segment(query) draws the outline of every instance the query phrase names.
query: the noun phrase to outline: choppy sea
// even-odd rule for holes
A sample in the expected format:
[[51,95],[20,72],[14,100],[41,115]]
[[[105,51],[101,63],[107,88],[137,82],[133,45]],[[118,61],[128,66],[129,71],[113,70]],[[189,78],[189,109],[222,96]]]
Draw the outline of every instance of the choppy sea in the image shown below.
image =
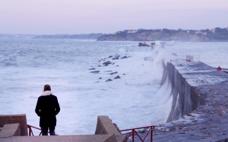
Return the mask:
[[[96,125],[96,120],[98,115],[107,115],[122,129],[152,124],[164,123],[169,113],[172,100],[170,94],[171,87],[167,84],[160,87],[160,82],[163,70],[162,65],[163,61],[167,61],[174,58],[184,58],[189,55],[195,60],[204,62],[215,67],[220,66],[223,68],[228,68],[228,42],[162,42],[156,41],[156,45],[153,49],[148,47],[138,47],[138,42],[121,41],[100,41],[90,40],[34,38],[29,36],[0,36],[0,114],[18,114],[22,113],[26,114],[28,123],[35,126],[39,126],[39,120],[34,111],[37,99],[41,95],[43,85],[47,83],[51,85],[53,94],[57,96],[59,100],[61,111],[57,117],[57,122],[56,133],[61,135],[72,134],[87,134],[94,133]],[[103,62],[108,62],[108,65]]]

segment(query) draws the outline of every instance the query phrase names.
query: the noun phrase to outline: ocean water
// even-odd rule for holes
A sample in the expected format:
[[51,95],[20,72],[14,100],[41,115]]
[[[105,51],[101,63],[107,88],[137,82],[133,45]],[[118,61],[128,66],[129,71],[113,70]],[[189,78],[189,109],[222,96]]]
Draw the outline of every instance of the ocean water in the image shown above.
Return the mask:
[[[219,66],[228,68],[227,58],[228,52],[228,43],[203,42],[199,43],[181,42],[167,42],[164,44],[161,42],[156,42],[156,47],[153,49],[146,47],[137,47],[138,42],[107,42],[88,40],[62,39],[37,39],[27,36],[17,37],[0,37],[0,114],[15,114],[26,113],[28,123],[35,126],[39,126],[39,120],[34,111],[37,99],[41,95],[43,85],[47,83],[51,84],[54,95],[58,97],[61,109],[61,111],[57,117],[57,122],[56,133],[61,135],[82,134],[91,134],[95,132],[96,123],[98,115],[107,115],[122,129],[147,125],[154,124],[164,123],[169,113],[172,99],[170,95],[171,88],[168,83],[160,87],[160,82],[163,70],[162,63],[174,58],[184,58],[188,55],[193,56],[194,60],[202,61],[210,65],[215,67]],[[105,66],[102,63],[110,60],[112,64]],[[121,56],[117,61],[111,58]],[[99,73],[90,73],[95,70]],[[121,77],[118,79],[113,79],[117,76]],[[106,81],[109,79],[113,81]]]

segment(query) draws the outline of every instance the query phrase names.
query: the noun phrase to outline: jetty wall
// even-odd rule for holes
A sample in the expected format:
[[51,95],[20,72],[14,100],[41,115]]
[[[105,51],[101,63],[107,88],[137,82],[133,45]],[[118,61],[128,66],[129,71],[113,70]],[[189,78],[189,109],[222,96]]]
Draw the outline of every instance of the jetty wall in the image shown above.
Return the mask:
[[163,75],[162,83],[169,81],[168,82],[172,88],[171,95],[173,101],[172,104],[170,113],[168,117],[168,123],[164,124],[165,129],[157,130],[155,138],[155,141],[160,142],[166,142],[167,140],[171,142],[199,142],[209,142],[207,141],[216,142],[223,142],[227,141],[228,137],[228,73],[224,70],[217,70],[217,68],[208,65],[202,62],[198,62],[182,60],[173,60],[164,65],[165,69]]
[[[166,73],[163,75],[167,76],[165,77],[169,82],[171,85],[172,89],[171,93],[173,100],[172,104],[171,111],[167,120],[168,122],[171,121],[179,119],[181,117],[186,114],[190,113],[195,109],[201,104],[203,104],[204,100],[204,98],[200,96],[200,93],[198,92],[196,87],[190,85],[189,83],[183,75],[183,74],[178,71],[173,63],[169,62],[168,62],[165,69]],[[204,65],[206,64],[200,63],[198,63]]]

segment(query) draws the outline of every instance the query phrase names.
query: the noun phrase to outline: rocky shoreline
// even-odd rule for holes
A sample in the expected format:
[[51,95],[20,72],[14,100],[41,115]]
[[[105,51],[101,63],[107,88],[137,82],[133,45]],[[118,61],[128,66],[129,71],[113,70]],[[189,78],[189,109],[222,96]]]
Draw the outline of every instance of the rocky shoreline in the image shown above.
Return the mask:
[[[119,70],[113,69],[108,68],[111,66],[117,68],[120,66],[114,61],[123,60],[129,58],[130,58],[130,56],[124,55],[122,56],[118,54],[114,54],[116,55],[111,55],[107,57],[103,58],[102,57],[99,61],[98,59],[98,63],[96,67],[93,66],[88,69],[90,72],[91,73],[99,75],[98,80],[101,81],[109,82],[112,81],[119,79],[121,79],[123,75],[124,76],[127,74],[125,73],[121,73],[117,71]],[[102,71],[103,70],[105,70],[103,74],[109,75],[107,76],[109,77],[104,77],[100,74]],[[102,70],[101,69],[102,67]]]

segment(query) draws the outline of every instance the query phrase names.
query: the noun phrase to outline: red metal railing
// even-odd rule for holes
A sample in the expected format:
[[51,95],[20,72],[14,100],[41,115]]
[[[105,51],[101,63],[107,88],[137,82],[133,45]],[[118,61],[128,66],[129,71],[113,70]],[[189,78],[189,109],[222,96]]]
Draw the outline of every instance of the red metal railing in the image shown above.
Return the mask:
[[[142,142],[149,141],[150,139],[150,142],[153,142],[153,133],[155,129],[155,126],[146,126],[144,127],[140,127],[128,129],[120,130],[122,134],[127,136],[128,139],[131,138],[131,141],[134,142],[135,142],[136,139],[137,141],[137,137],[139,141]],[[141,130],[143,130],[143,133],[138,132]],[[125,133],[122,133],[123,132]]]
[[[153,133],[155,129],[155,126],[143,126],[145,127],[140,127],[128,129],[120,130],[122,134],[127,136],[128,140],[131,136],[131,141],[134,142],[135,142],[136,138],[140,139],[139,140],[139,141],[144,142],[149,138],[150,142],[153,142]],[[30,136],[34,136],[33,128],[34,129],[35,129],[40,131],[39,136],[41,136],[41,129],[37,127],[27,124],[28,131],[28,135]],[[139,132],[139,130],[143,130],[144,136],[143,134]]]
[[34,129],[39,130],[40,131],[39,136],[41,135],[41,129],[37,127],[27,124],[28,132],[29,137],[30,136],[34,136],[33,128]]

